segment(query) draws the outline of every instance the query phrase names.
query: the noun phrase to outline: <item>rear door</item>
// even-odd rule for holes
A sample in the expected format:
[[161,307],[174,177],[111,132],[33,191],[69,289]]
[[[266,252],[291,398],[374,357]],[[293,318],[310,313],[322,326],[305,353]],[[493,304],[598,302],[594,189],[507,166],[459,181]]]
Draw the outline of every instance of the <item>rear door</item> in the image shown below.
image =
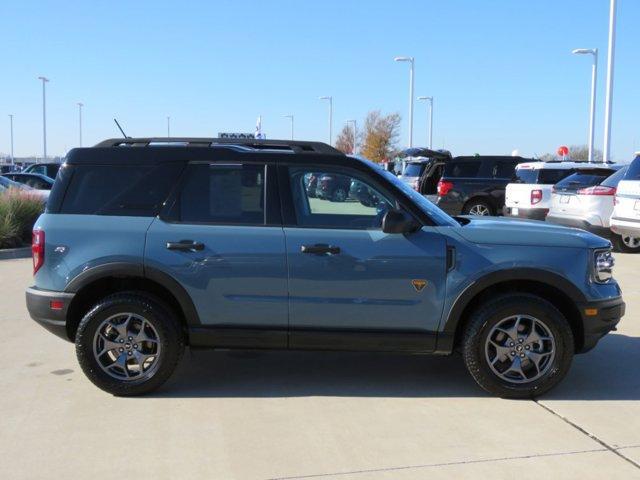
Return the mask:
[[[208,335],[209,343],[233,346],[257,346],[261,340],[269,341],[268,347],[286,347],[287,311],[287,277],[283,228],[280,223],[274,168],[261,163],[219,163],[201,162],[189,165],[183,182],[171,205],[162,216],[154,221],[148,231],[145,252],[145,268],[158,270],[168,274],[179,282],[189,294],[199,315],[201,333]],[[262,335],[268,330],[275,331],[269,335]]]
[[[435,349],[435,335],[445,299],[445,239],[431,226],[408,235],[382,233],[381,220],[385,212],[397,205],[395,200],[384,188],[362,172],[339,166],[295,166],[281,167],[280,177],[285,205],[285,230],[290,300],[290,344],[291,348],[370,349],[376,350],[415,349],[429,351]],[[303,179],[311,171],[323,171],[334,176],[342,176],[361,183],[380,200],[376,206],[363,199],[352,196],[343,201],[308,197]]]

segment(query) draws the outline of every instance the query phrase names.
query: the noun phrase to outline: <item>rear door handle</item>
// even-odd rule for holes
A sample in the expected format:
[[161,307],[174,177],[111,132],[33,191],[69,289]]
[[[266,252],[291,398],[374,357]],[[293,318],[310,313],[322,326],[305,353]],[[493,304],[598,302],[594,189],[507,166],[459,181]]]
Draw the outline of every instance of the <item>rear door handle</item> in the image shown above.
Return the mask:
[[330,254],[334,255],[340,253],[340,247],[330,245],[326,244],[317,244],[313,245],[301,245],[301,252],[304,253],[320,255],[323,254]]
[[167,242],[165,247],[169,250],[186,251],[200,251],[204,249],[204,243],[198,242],[191,240],[181,240],[176,242]]

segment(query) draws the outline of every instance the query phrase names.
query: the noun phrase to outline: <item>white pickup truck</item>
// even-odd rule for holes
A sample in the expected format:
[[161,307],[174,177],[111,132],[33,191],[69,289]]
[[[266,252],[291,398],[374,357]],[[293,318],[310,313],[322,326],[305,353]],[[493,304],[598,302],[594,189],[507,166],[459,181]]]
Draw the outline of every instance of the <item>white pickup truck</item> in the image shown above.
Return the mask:
[[518,164],[516,168],[514,181],[506,185],[504,215],[508,216],[540,220],[545,220],[551,206],[551,196],[553,185],[570,175],[580,168],[588,166],[586,162],[537,161]]

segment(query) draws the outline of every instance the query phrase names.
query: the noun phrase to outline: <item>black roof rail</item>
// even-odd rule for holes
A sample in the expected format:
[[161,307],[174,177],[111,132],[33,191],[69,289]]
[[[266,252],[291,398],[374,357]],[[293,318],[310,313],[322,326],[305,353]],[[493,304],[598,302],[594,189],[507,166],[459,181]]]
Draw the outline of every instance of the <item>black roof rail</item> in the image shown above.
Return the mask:
[[200,147],[222,146],[226,145],[233,146],[238,146],[258,150],[275,150],[290,151],[294,153],[316,153],[336,155],[344,155],[344,153],[322,142],[283,140],[251,139],[211,138],[169,137],[132,138],[128,137],[126,138],[114,138],[105,140],[93,146],[96,147],[118,147],[122,146],[141,147],[145,147],[159,145],[171,146]]

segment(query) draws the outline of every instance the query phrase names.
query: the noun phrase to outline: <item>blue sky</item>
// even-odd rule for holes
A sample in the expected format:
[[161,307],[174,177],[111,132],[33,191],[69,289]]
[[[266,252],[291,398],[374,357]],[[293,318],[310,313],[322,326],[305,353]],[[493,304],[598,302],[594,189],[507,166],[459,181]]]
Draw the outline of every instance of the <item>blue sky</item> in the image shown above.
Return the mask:
[[[408,65],[392,62],[395,55],[416,57],[416,95],[435,96],[434,146],[449,148],[454,154],[485,153],[508,154],[516,148],[524,155],[542,154],[563,145],[587,142],[590,77],[590,58],[569,54],[573,48],[600,48],[596,129],[596,146],[602,149],[609,0],[558,0],[324,1],[209,1],[205,2],[117,1],[102,2],[6,0],[0,6],[2,24],[0,94],[0,152],[9,152],[9,113],[14,114],[15,155],[42,154],[41,86],[37,76],[47,75],[48,155],[63,153],[78,144],[77,101],[84,102],[84,145],[119,135],[111,119],[117,116],[130,136],[166,135],[166,115],[171,115],[172,135],[214,136],[220,131],[253,131],[258,113],[263,116],[263,129],[269,138],[288,138],[289,124],[284,114],[295,114],[296,138],[327,140],[327,106],[318,96],[334,96],[334,134],[350,118],[363,119],[369,109],[400,113],[403,118],[401,141],[408,143]],[[612,158],[627,161],[640,146],[639,44],[640,1],[619,0],[612,140]],[[413,144],[426,144],[426,104],[416,103]]]

